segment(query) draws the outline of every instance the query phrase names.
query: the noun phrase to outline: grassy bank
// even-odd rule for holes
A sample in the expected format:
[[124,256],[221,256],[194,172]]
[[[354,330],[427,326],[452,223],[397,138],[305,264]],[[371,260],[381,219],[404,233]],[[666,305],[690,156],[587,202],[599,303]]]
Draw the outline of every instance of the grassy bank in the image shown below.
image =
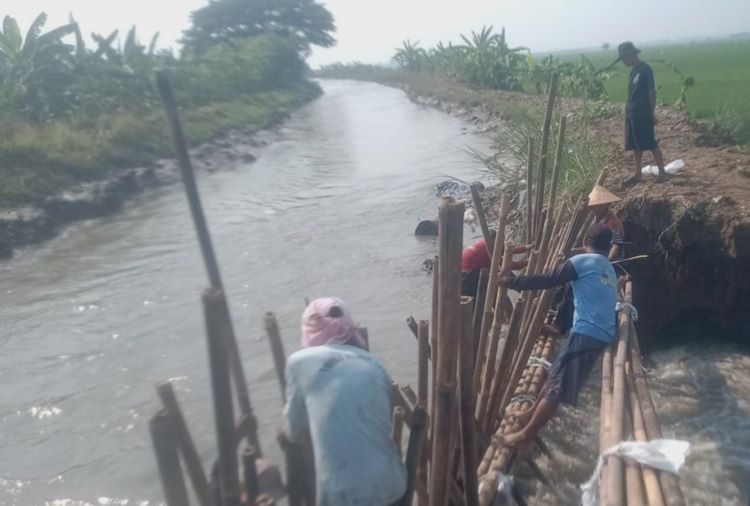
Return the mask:
[[[103,178],[113,169],[143,165],[162,157],[171,157],[173,150],[166,132],[162,111],[156,107],[142,113],[128,112],[103,114],[93,122],[75,121],[56,121],[48,124],[36,125],[19,121],[0,122],[0,208],[27,204],[78,182]],[[318,96],[321,90],[314,83],[304,82],[295,87],[238,96],[234,100],[187,108],[183,111],[186,133],[192,146],[215,139],[233,129],[256,130],[266,128],[294,109]]]
[[[731,132],[732,136],[742,143],[750,142],[750,95],[747,90],[750,77],[750,40],[728,40],[723,41],[642,47],[641,57],[653,66],[657,83],[659,100],[668,106],[679,102],[685,76],[694,78],[696,84],[687,90],[687,110],[693,117],[709,122],[716,122]],[[604,81],[607,94],[612,101],[624,102],[626,98],[628,69],[620,65],[616,74]],[[606,68],[616,57],[616,50],[588,52],[584,54],[598,68]],[[561,61],[573,61],[579,57],[578,52],[560,55]]]

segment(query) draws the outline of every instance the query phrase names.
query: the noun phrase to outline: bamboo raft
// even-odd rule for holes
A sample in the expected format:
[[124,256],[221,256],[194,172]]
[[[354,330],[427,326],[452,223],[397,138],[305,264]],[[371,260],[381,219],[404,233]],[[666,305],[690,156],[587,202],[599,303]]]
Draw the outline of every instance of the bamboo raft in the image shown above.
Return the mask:
[[[497,231],[493,241],[477,190],[473,189],[475,205],[491,257],[490,269],[483,271],[475,297],[461,297],[464,203],[446,197],[439,209],[438,255],[435,259],[429,320],[406,319],[417,342],[417,388],[392,384],[393,425],[392,437],[402,455],[407,473],[407,490],[398,505],[412,505],[414,496],[422,506],[510,504],[514,500],[524,502],[507,479],[519,457],[531,465],[531,459],[502,444],[502,436],[521,428],[509,413],[529,408],[545,386],[546,370],[555,355],[558,339],[542,334],[543,326],[551,321],[555,290],[528,291],[513,304],[497,278],[502,266],[513,262],[510,220],[510,195],[501,198]],[[202,295],[215,419],[217,458],[207,477],[171,383],[160,384],[157,391],[163,407],[149,423],[167,506],[189,505],[191,496],[199,506],[227,506],[274,504],[274,498],[261,495],[257,464],[263,453],[227,302],[169,81],[162,73],[157,78],[211,287]],[[580,243],[591,218],[583,200],[572,206],[558,205],[557,196],[566,127],[565,115],[560,120],[550,184],[546,190],[549,143],[557,84],[557,76],[552,79],[539,154],[534,154],[534,141],[530,142],[526,206],[521,214],[525,244],[534,244],[525,273],[536,274],[555,267]],[[620,312],[617,341],[604,355],[601,415],[601,451],[630,436],[640,441],[661,437],[659,424],[643,373],[635,329],[629,312]],[[601,504],[621,505],[662,504],[672,506],[684,504],[676,477],[627,463],[616,457],[608,458],[600,490]],[[284,455],[287,500],[290,506],[315,506],[315,490],[311,448],[292,445],[282,435],[277,439]],[[286,357],[275,315],[267,312],[264,321],[283,399]],[[629,303],[632,283],[624,284],[623,300]],[[181,468],[185,468],[192,496]],[[538,160],[534,172],[530,159]]]

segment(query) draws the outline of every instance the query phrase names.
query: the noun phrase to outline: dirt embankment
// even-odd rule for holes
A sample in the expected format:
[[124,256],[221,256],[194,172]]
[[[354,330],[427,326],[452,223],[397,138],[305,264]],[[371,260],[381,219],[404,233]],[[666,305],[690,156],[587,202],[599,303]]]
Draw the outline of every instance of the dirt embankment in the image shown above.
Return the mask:
[[[683,159],[687,166],[667,182],[656,184],[652,177],[632,187],[623,183],[634,171],[632,157],[622,150],[624,115],[617,111],[603,119],[593,120],[591,126],[601,140],[601,146],[609,152],[606,186],[624,199],[616,209],[625,224],[628,257],[647,253],[649,260],[630,263],[627,268],[635,279],[635,304],[641,313],[641,324],[646,336],[678,336],[679,330],[707,330],[711,337],[720,336],[750,344],[750,151],[725,145],[719,133],[688,117],[684,112],[670,108],[658,108],[656,132],[667,160]],[[510,120],[518,109],[540,107],[545,98],[514,93],[472,90],[453,83],[444,83],[431,87],[421,82],[391,83],[403,88],[420,103],[459,115],[475,124],[477,130],[490,132],[503,121]],[[582,103],[572,99],[562,99],[561,110],[567,113],[575,111]],[[650,163],[650,154],[646,154],[643,163]]]
[[[175,182],[180,179],[179,170],[175,160],[161,160],[148,167],[122,170],[112,170],[110,176],[101,181],[89,182],[44,199],[36,205],[21,208],[0,210],[0,258],[7,258],[13,255],[14,249],[53,238],[64,226],[73,222],[109,215],[119,211],[128,199],[149,188]],[[195,168],[199,170],[216,170],[221,167],[230,167],[234,165],[251,163],[256,159],[252,152],[265,143],[254,138],[257,131],[251,130],[246,132],[236,131],[219,140],[199,146],[191,151]]]

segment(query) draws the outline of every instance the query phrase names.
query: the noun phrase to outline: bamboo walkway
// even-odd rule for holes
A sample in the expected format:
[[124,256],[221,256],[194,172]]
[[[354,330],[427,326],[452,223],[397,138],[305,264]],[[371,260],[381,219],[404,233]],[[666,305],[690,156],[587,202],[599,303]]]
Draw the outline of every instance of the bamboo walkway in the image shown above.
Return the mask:
[[[527,291],[513,306],[505,288],[497,282],[501,267],[513,262],[509,195],[502,196],[496,236],[491,236],[485,213],[474,189],[475,204],[492,261],[489,269],[482,273],[476,297],[461,297],[464,204],[446,197],[439,209],[439,252],[435,260],[429,320],[406,320],[418,343],[416,387],[392,385],[393,421],[392,436],[403,456],[408,478],[406,493],[398,504],[408,506],[416,499],[421,506],[524,504],[508,479],[518,459],[533,465],[533,460],[502,444],[502,435],[518,430],[517,421],[506,413],[529,408],[543,391],[547,369],[555,354],[558,339],[542,335],[543,325],[552,322],[555,290]],[[149,422],[167,505],[234,506],[274,503],[259,490],[258,461],[263,454],[227,303],[169,81],[162,73],[157,80],[173,137],[211,288],[202,295],[215,417],[217,458],[207,476],[170,383],[160,385],[157,392],[164,407]],[[559,205],[557,197],[567,118],[561,117],[548,189],[547,182],[549,143],[557,84],[557,76],[552,80],[539,153],[534,153],[534,142],[529,142],[530,159],[538,160],[534,171],[529,162],[526,207],[521,214],[525,244],[534,244],[525,273],[539,273],[554,267],[579,245],[591,218],[583,200],[573,206]],[[618,337],[603,358],[600,452],[623,440],[645,441],[661,438],[659,423],[643,372],[631,310],[619,312]],[[601,480],[600,505],[684,505],[676,476],[608,457]],[[277,439],[285,455],[287,501],[290,506],[315,506],[315,492],[311,448],[292,445],[281,436]],[[268,312],[264,321],[283,397],[286,357],[275,316]],[[631,302],[632,282],[622,283],[622,302]]]

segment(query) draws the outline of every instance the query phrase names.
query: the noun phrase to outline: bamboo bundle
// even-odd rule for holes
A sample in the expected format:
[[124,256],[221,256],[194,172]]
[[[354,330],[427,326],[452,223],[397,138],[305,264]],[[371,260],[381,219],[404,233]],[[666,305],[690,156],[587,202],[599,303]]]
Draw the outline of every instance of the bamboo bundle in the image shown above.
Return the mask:
[[[641,442],[661,438],[660,426],[643,373],[637,336],[630,312],[626,310],[618,314],[618,335],[616,343],[616,355],[613,362],[611,346],[604,354],[602,371],[602,395],[600,429],[600,453],[604,452],[622,441],[632,439]],[[630,461],[623,462],[619,457],[609,456],[601,474],[600,504],[636,506],[644,505],[657,506],[669,505],[680,506],[684,504],[677,478],[674,474],[657,471]],[[621,297],[624,303],[632,302],[632,281],[625,280]]]

